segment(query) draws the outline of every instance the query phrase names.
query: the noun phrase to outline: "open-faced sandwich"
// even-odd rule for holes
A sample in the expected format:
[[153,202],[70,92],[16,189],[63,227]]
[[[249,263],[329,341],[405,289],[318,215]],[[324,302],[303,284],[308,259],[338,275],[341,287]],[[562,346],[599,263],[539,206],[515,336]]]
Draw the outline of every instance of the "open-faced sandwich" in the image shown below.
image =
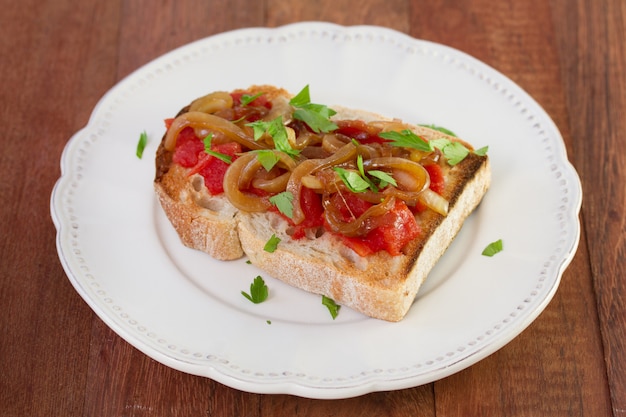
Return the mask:
[[489,161],[484,148],[479,150],[442,129],[414,125],[362,111],[311,103],[308,86],[294,96],[280,88],[263,85],[230,92],[214,92],[193,101],[174,118],[166,121],[167,129],[156,155],[155,189],[163,209],[185,245],[205,252],[219,260],[231,260],[247,255],[250,261],[274,277],[301,289],[322,295],[374,318],[397,322],[405,316],[426,276],[450,244],[468,216],[478,205],[490,184]]

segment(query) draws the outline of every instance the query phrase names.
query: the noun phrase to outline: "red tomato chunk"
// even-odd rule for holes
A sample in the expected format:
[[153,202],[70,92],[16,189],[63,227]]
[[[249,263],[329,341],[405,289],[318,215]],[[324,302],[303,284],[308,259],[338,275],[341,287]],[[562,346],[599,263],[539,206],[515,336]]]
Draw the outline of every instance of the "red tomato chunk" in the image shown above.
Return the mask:
[[[229,166],[229,164],[214,156],[204,153],[201,158],[197,166],[190,172],[191,174],[196,171],[203,176],[205,184],[211,195],[216,195],[224,192],[223,183],[225,174]],[[241,144],[234,142],[210,146],[212,151],[229,156],[234,161],[237,156],[236,154],[241,152]]]
[[191,127],[187,127],[180,132],[176,140],[176,146],[172,161],[186,168],[194,167],[198,162],[200,153],[204,153],[204,145],[202,141],[197,138],[194,131]]
[[[198,138],[192,128],[188,127],[179,132],[176,142],[176,147],[172,158],[174,162],[186,168],[190,168],[189,176],[198,173],[203,176],[205,184],[210,194],[215,195],[223,193],[223,179],[229,164],[213,156],[206,153],[203,141]],[[211,150],[215,152],[229,156],[235,160],[238,153],[242,151],[241,145],[235,142],[213,145],[212,143]]]
[[[401,254],[401,250],[409,242],[419,236],[420,230],[413,213],[402,200],[397,200],[392,210],[383,215],[382,224],[362,237],[348,237],[340,235],[345,244],[361,256],[367,256],[383,250],[394,256]],[[342,198],[336,195],[333,202],[337,206],[345,221],[349,221],[365,212],[372,204],[365,201],[350,193],[345,193]]]
[[320,195],[314,191],[306,187],[302,187],[300,202],[305,218],[303,222],[295,226],[292,236],[295,239],[299,239],[305,237],[307,229],[321,227],[324,223],[324,210],[322,204]]
[[363,144],[374,143],[384,143],[388,141],[379,137],[378,135],[381,130],[367,124],[363,121],[357,120],[338,121],[338,128],[334,133],[339,133],[354,139]]
[[441,166],[433,163],[433,164],[424,165],[424,167],[428,173],[430,177],[430,189],[435,192],[441,195],[445,188],[445,178]]

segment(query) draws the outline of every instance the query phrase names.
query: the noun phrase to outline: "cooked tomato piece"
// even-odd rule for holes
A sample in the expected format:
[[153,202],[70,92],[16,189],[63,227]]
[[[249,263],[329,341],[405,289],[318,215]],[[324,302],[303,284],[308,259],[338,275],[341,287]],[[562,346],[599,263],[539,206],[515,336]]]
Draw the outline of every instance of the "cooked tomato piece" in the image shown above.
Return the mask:
[[374,205],[360,198],[356,194],[349,192],[345,192],[343,193],[336,193],[331,198],[331,204],[335,207],[341,215],[344,222],[349,222],[360,216],[368,209]]
[[[212,155],[206,154],[203,150],[203,154],[198,164],[190,171],[190,175],[196,172],[203,176],[205,184],[210,194],[215,195],[220,194],[224,192],[223,183],[224,177],[229,165],[229,164]],[[211,150],[218,153],[230,156],[234,161],[241,150],[241,144],[234,142],[230,142],[222,144],[212,145]]]
[[384,139],[379,137],[380,129],[369,125],[363,121],[359,120],[344,120],[344,121],[337,121],[338,129],[334,132],[342,134],[355,139],[362,144],[375,143],[383,143],[388,142]]
[[292,237],[295,239],[299,239],[305,236],[307,229],[321,227],[324,223],[324,216],[323,218],[324,211],[321,200],[321,196],[314,191],[306,187],[302,187],[300,202],[305,217],[304,221],[294,227],[294,231]]
[[196,136],[193,128],[187,127],[182,130],[177,137],[175,151],[172,158],[174,162],[186,168],[190,168],[195,166],[198,164],[199,156],[204,153],[204,144]]
[[430,178],[430,189],[435,192],[441,195],[445,188],[445,178],[441,166],[433,163],[434,164],[428,164],[424,166],[424,167],[429,174]]
[[[268,100],[266,95],[262,94],[246,105],[252,107],[264,107],[268,109],[272,109],[272,103]],[[233,99],[233,106],[241,106],[241,98],[245,95],[253,95],[248,92],[235,92],[230,94]]]
[[402,200],[397,200],[393,209],[384,215],[385,219],[384,224],[373,230],[369,233],[363,239],[374,252],[385,250],[390,254],[394,256],[402,253],[401,251],[404,246],[419,235],[420,229],[413,214]]
[[230,120],[237,120],[244,119],[248,122],[253,122],[259,120],[269,113],[272,107],[272,104],[265,95],[261,95],[249,103],[242,105],[241,100],[244,94],[251,94],[247,92],[238,92],[230,94],[233,99],[233,107],[226,113],[219,115]]
[[[379,226],[362,237],[349,237],[340,235],[345,244],[361,256],[367,256],[382,250],[385,250],[392,255],[399,255],[404,246],[419,235],[420,229],[412,212],[402,200],[397,200],[393,208],[384,215]],[[350,193],[344,193],[343,197],[333,196],[333,203],[336,204],[345,221],[349,221],[363,214],[372,204],[365,201]]]

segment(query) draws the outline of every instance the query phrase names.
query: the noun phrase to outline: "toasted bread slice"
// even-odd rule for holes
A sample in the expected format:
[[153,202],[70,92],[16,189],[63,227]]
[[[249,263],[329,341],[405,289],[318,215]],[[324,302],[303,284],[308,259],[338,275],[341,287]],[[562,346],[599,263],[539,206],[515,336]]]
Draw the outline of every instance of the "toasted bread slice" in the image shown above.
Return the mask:
[[[330,297],[338,304],[348,306],[368,316],[389,321],[399,321],[406,315],[424,279],[451,243],[466,219],[478,205],[490,185],[489,158],[471,152],[459,163],[444,170],[445,186],[439,193],[449,203],[447,216],[428,209],[416,215],[421,232],[418,237],[405,245],[400,254],[392,255],[383,250],[363,257],[351,249],[334,233],[324,232],[293,240],[291,226],[285,218],[274,211],[248,212],[235,208],[224,195],[211,195],[204,186],[203,177],[198,174],[188,175],[188,170],[172,162],[173,151],[165,148],[165,137],[157,152],[156,165],[155,189],[164,210],[185,245],[205,252],[219,260],[232,260],[247,254],[250,261],[276,278],[301,289]],[[334,107],[336,120],[362,120],[368,122],[382,118],[369,112]],[[283,90],[268,86],[260,86],[246,90],[253,94],[257,91],[266,92],[276,107],[285,107],[288,94]],[[445,135],[438,131],[419,126],[410,126],[412,131],[427,140],[438,139]],[[274,234],[281,242],[272,254],[264,250],[265,245]]]
[[[340,304],[348,306],[371,317],[392,321],[400,321],[410,308],[423,281],[454,239],[466,219],[479,203],[489,184],[489,161],[472,154],[449,173],[450,186],[445,190],[450,202],[450,211],[445,217],[432,211],[424,212],[419,222],[422,232],[419,238],[410,242],[403,250],[403,254],[393,256],[384,251],[364,257],[360,257],[329,232],[309,240],[293,240],[289,238],[286,222],[275,213],[241,213],[238,217],[238,233],[244,251],[253,263],[277,278],[289,284],[307,291],[328,296]],[[274,253],[269,254],[262,249],[273,233],[282,240]]]

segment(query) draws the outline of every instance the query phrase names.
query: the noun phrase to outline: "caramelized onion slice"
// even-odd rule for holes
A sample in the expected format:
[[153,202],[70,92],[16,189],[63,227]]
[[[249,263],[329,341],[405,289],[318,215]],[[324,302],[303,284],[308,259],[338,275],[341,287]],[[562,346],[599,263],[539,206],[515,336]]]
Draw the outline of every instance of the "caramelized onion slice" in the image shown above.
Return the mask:
[[425,189],[419,196],[419,202],[423,204],[438,213],[444,216],[447,216],[449,209],[449,202],[443,197],[430,189]]
[[395,197],[388,196],[380,203],[372,206],[357,218],[352,221],[348,222],[343,221],[342,217],[338,209],[329,198],[324,198],[323,201],[325,219],[327,223],[332,231],[350,237],[364,236],[370,231],[379,226],[384,214],[390,211],[395,206]]
[[239,182],[244,170],[252,160],[256,159],[256,153],[245,153],[234,161],[229,167],[226,172],[223,183],[224,188],[224,192],[230,202],[238,209],[249,212],[262,212],[267,210],[271,204],[268,200],[252,194],[242,192],[239,187]]
[[264,147],[247,134],[241,128],[229,121],[217,116],[202,112],[196,111],[191,111],[178,116],[172,123],[166,134],[164,145],[166,150],[172,151],[175,147],[177,137],[181,130],[187,127],[191,127],[195,129],[201,129],[219,132],[225,135],[230,139],[249,149],[263,149]]
[[296,225],[302,222],[305,217],[300,204],[300,200],[302,185],[302,178],[306,175],[312,174],[319,170],[346,162],[353,159],[356,154],[356,147],[351,141],[329,157],[322,159],[309,159],[302,162],[294,169],[287,185],[286,190],[292,193],[293,197],[293,211],[292,220]]
[[407,159],[396,157],[379,157],[366,160],[362,163],[365,170],[378,169],[382,169],[386,168],[394,170],[400,170],[406,172],[406,174],[396,175],[398,183],[398,188],[415,192],[423,191],[429,187],[430,183],[430,176],[424,167],[418,163]]
[[232,96],[228,92],[216,91],[218,92],[213,92],[197,99],[193,101],[190,105],[189,111],[196,111],[208,113],[214,113],[221,110],[232,108],[233,104]]
[[[295,169],[297,165],[296,161],[287,154],[277,150],[270,151],[279,159],[275,167],[280,167],[288,171],[284,174],[280,176],[282,180],[277,180],[275,175],[273,179],[269,177],[267,172],[258,158],[257,153],[252,152],[255,158],[249,158],[249,161],[240,173],[238,180],[238,187],[244,189],[249,188],[251,184],[260,189],[273,192],[279,192],[284,191],[291,171]],[[278,186],[282,183],[282,187]],[[271,191],[275,189],[277,191]]]

